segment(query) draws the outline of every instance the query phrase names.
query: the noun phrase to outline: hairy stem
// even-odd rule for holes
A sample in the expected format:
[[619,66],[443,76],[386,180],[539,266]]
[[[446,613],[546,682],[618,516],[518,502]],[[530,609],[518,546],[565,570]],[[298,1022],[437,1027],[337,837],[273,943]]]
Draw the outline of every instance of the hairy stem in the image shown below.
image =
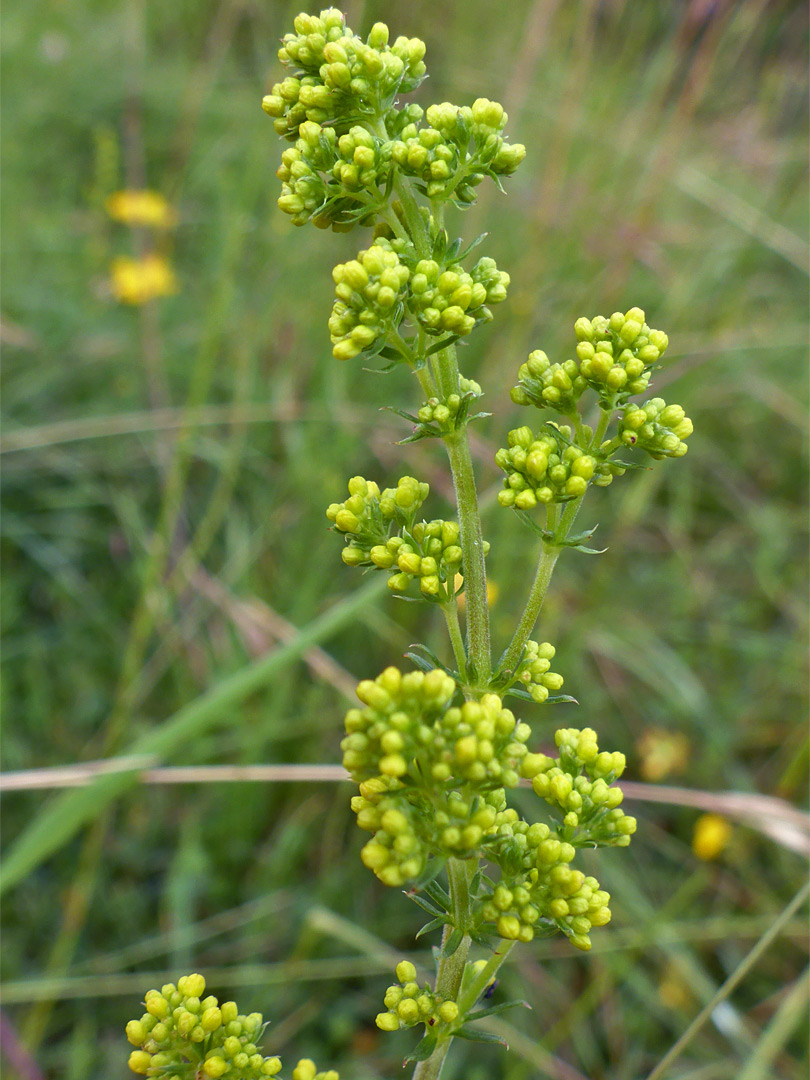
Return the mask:
[[[444,1000],[458,1001],[471,940],[468,932],[472,919],[469,884],[478,862],[450,858],[447,865],[451,901],[455,927],[462,929],[464,933],[461,943],[453,955],[440,959],[435,992]],[[438,1080],[448,1051],[452,1042],[452,1037],[441,1042],[429,1058],[417,1064],[413,1074],[413,1080]],[[444,945],[452,929],[448,926],[443,939]]]
[[460,429],[444,437],[454,482],[458,511],[466,600],[467,634],[467,652],[473,670],[472,675],[478,686],[484,686],[488,682],[491,670],[490,636],[486,573],[481,522],[472,461],[466,429]]
[[446,622],[457,667],[462,680],[466,681],[467,676],[466,667],[466,654],[459,621],[457,601],[453,598],[441,606]]
[[520,661],[527,642],[533,630],[545,599],[550,581],[558,558],[562,549],[561,544],[567,537],[582,502],[582,497],[568,503],[555,532],[555,542],[543,541],[541,552],[534,580],[523,612],[516,630],[498,665],[498,673],[513,672]]
[[[482,531],[474,473],[468,438],[465,426],[444,437],[447,450],[457,499],[466,599],[467,625],[467,653],[477,685],[486,685],[491,672],[489,617]],[[401,177],[394,184],[412,240],[421,258],[431,256],[428,232],[409,182]],[[436,379],[439,391],[445,397],[458,392],[458,368],[455,346],[449,346],[436,354]]]
[[[545,599],[550,581],[563,544],[569,533],[582,503],[583,496],[568,503],[556,528],[553,542],[544,541],[530,593],[513,638],[499,661],[498,674],[514,671],[521,658],[524,648],[533,630]],[[611,409],[604,409],[590,445],[594,450],[598,450],[604,438],[612,413]],[[578,434],[582,436],[582,426],[577,414],[576,423]]]

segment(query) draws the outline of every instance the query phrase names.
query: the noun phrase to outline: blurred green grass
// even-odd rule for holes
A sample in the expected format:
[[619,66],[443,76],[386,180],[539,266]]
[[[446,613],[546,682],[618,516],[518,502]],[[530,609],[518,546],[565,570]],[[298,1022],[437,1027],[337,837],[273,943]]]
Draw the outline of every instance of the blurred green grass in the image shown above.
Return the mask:
[[[273,618],[259,634],[235,599],[304,627],[355,588],[321,516],[354,472],[390,480],[406,470],[431,480],[439,513],[450,489],[439,447],[391,445],[405,432],[379,405],[417,400],[406,374],[379,379],[331,360],[326,328],[333,266],[363,240],[292,229],[275,208],[278,143],[257,102],[276,74],[275,45],[300,5],[241,1],[38,4],[4,9],[4,439],[28,447],[4,454],[4,769],[73,763],[120,751],[274,645]],[[351,3],[351,24],[365,31],[377,17],[427,41],[430,76],[418,100],[499,98],[510,112],[510,132],[531,150],[506,199],[489,192],[457,226],[468,236],[490,230],[487,248],[512,275],[513,287],[495,322],[463,351],[464,368],[484,382],[493,416],[474,433],[483,492],[498,482],[491,455],[518,414],[507,398],[515,367],[532,347],[565,353],[576,316],[639,303],[671,337],[671,358],[656,387],[681,402],[697,427],[687,457],[593,494],[585,511],[610,548],[600,559],[563,559],[541,625],[581,706],[541,722],[593,723],[605,743],[626,749],[638,777],[637,741],[650,727],[681,731],[691,746],[686,787],[771,793],[803,805],[807,776],[806,679],[807,9],[798,3],[733,2],[433,4]],[[5,1017],[47,1077],[127,1076],[122,1029],[143,989],[193,966],[273,1020],[271,1049],[308,1052],[355,1080],[392,1076],[408,1047],[405,1036],[381,1037],[372,1024],[394,952],[410,953],[419,913],[363,871],[345,785],[248,785],[133,790],[5,898]],[[524,949],[501,982],[535,1010],[513,1021],[510,1056],[456,1050],[447,1078],[644,1077],[784,908],[807,872],[799,856],[740,826],[716,864],[699,863],[689,850],[695,810],[644,805],[632,849],[600,856],[597,873],[614,895],[614,921],[584,960],[558,942]],[[802,1010],[795,1008],[808,948],[805,924],[796,918],[674,1064],[672,1077],[736,1078],[752,1058],[763,1077],[806,1075]],[[337,760],[343,695],[299,660],[171,757],[173,763]],[[181,285],[177,296],[140,310],[116,305],[106,285],[110,260],[134,242],[102,209],[110,191],[145,184],[172,199],[181,221],[164,243]],[[356,678],[375,673],[417,638],[444,647],[431,613],[384,599],[322,644]],[[495,639],[504,643],[527,587],[532,542],[508,514],[487,512]],[[6,844],[13,842],[48,800],[41,791],[3,796]]]

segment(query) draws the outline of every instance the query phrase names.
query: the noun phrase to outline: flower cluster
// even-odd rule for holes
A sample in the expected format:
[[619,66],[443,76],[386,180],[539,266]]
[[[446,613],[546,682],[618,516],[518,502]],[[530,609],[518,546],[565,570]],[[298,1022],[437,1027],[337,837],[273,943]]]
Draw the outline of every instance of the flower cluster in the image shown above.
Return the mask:
[[[147,992],[144,1003],[147,1010],[140,1019],[130,1021],[126,1026],[127,1039],[135,1048],[129,1058],[130,1069],[137,1074],[175,1080],[188,1077],[191,1065],[199,1080],[216,1080],[222,1076],[230,1080],[256,1080],[278,1076],[282,1067],[279,1057],[263,1057],[256,1044],[261,1038],[265,1027],[261,1013],[240,1014],[235,1001],[220,1003],[214,995],[203,997],[206,985],[203,975],[191,974],[180,978],[176,985],[171,983]],[[309,1059],[303,1059],[294,1069],[291,1080],[339,1080],[336,1071],[319,1072]]]
[[446,398],[432,397],[421,406],[416,416],[425,434],[446,434],[455,429],[468,418],[470,405],[483,395],[481,386],[473,380],[459,377],[459,392],[450,395]]
[[384,113],[392,104],[398,92],[410,92],[420,84],[425,74],[425,44],[421,40],[399,37],[389,46],[389,30],[383,23],[374,24],[365,43],[346,26],[344,16],[338,9],[330,8],[315,16],[302,13],[294,20],[294,33],[286,34],[278,56],[283,64],[294,67],[300,73],[275,84],[262,103],[264,110],[273,118],[276,132],[283,137],[295,139],[301,124],[307,120],[322,124],[328,121],[340,131],[350,127],[352,118],[359,114],[371,117]]
[[330,226],[336,231],[347,231],[357,220],[364,223],[373,219],[373,208],[368,206],[367,198],[379,198],[378,183],[384,184],[390,160],[390,153],[382,142],[360,126],[352,127],[349,132],[338,137],[334,129],[308,120],[300,125],[295,145],[284,150],[277,175],[282,182],[282,193],[278,200],[279,209],[291,216],[294,225],[305,225],[310,219],[318,227],[325,228]]
[[117,256],[112,260],[110,283],[112,293],[119,302],[132,305],[141,305],[157,298],[175,295],[178,289],[175,273],[167,259],[155,253],[148,253],[140,257]]
[[539,643],[529,639],[526,644],[524,654],[516,671],[510,678],[510,685],[518,684],[524,688],[535,702],[541,704],[547,700],[550,692],[556,693],[562,688],[564,681],[563,676],[550,670],[552,660],[556,653],[555,647],[547,642]]
[[395,488],[386,488],[381,493],[378,484],[355,475],[348,483],[349,498],[342,503],[333,503],[327,508],[326,515],[338,531],[346,535],[348,543],[343,550],[343,560],[348,566],[372,566],[371,551],[377,546],[384,545],[393,529],[397,531],[413,526],[415,517],[429,493],[429,485],[409,476],[401,477]]
[[[500,303],[506,298],[509,275],[499,270],[492,258],[481,257],[469,273],[457,262],[441,263],[434,259],[416,259],[413,248],[402,240],[378,236],[371,248],[358,253],[357,258],[336,266],[333,271],[336,298],[329,322],[334,357],[348,360],[363,352],[373,353],[383,347],[390,332],[398,327],[404,318],[431,335],[448,334],[465,337],[481,322],[492,319],[489,305]],[[316,192],[304,207],[298,194],[292,195],[285,205],[290,213],[310,213],[319,197]]]
[[161,193],[147,189],[117,190],[106,199],[105,206],[108,214],[114,220],[133,227],[142,227],[160,229],[168,228],[177,224],[177,213]]
[[349,710],[345,720],[347,734],[342,743],[344,766],[357,782],[382,774],[414,787],[440,790],[474,784],[477,792],[517,786],[520,760],[527,754],[525,744],[531,731],[527,724],[519,723],[497,694],[485,694],[480,701],[468,701],[459,707],[451,704],[457,690],[455,679],[438,669],[403,673],[390,666],[375,680],[363,680],[356,691],[365,708]]
[[582,496],[592,481],[598,484],[610,483],[612,476],[607,465],[575,444],[565,444],[571,434],[570,429],[546,425],[546,429],[535,435],[529,427],[521,427],[508,433],[508,447],[499,449],[495,456],[496,464],[505,472],[504,489],[498,496],[499,505],[528,511],[538,505],[565,501]]
[[503,823],[500,815],[505,809],[504,789],[518,785],[520,764],[526,755],[530,726],[520,723],[495,693],[456,707],[451,703],[458,689],[453,678],[439,670],[403,674],[391,666],[375,680],[361,682],[356,693],[365,707],[350,710],[346,717],[346,736],[342,742],[344,767],[360,785],[360,794],[351,802],[360,827],[375,834],[362,851],[363,862],[386,884],[400,885],[419,876],[430,854],[470,856]]
[[402,317],[407,285],[410,273],[390,244],[381,237],[372,247],[359,253],[356,259],[336,266],[333,271],[336,297],[329,323],[333,354],[338,359],[350,359],[368,349],[398,324]]
[[436,786],[429,792],[384,775],[359,783],[359,795],[353,797],[351,805],[359,827],[374,834],[361,850],[361,861],[387,886],[400,887],[419,878],[431,856],[469,858],[474,856],[486,840],[495,836],[506,820],[503,815],[507,813],[504,788],[495,788],[476,795],[469,791],[467,797],[455,790]]
[[577,351],[580,373],[589,386],[596,390],[606,404],[625,400],[631,395],[642,393],[648,386],[652,367],[666,351],[668,338],[665,332],[648,327],[643,309],[634,306],[624,314],[617,312],[606,318],[600,315],[592,319],[581,318],[576,321],[574,329],[578,340]]
[[545,823],[530,824],[515,816],[515,821],[501,825],[498,837],[486,855],[499,863],[502,880],[481,895],[480,917],[484,924],[492,924],[500,937],[525,942],[560,931],[564,933],[573,946],[585,951],[591,948],[589,933],[592,927],[604,925],[610,920],[609,894],[600,889],[598,880],[570,867],[577,851],[573,845],[556,837]]
[[331,7],[314,16],[302,13],[294,20],[294,33],[286,34],[278,58],[295,72],[274,85],[262,101],[263,110],[273,118],[276,132],[296,145],[284,153],[278,175],[283,184],[278,206],[299,226],[311,220],[318,226],[344,230],[358,223],[373,224],[376,214],[383,209],[396,173],[415,179],[431,200],[442,202],[452,198],[459,207],[474,202],[476,186],[488,175],[495,179],[513,173],[525,156],[525,146],[505,142],[502,132],[508,118],[500,105],[483,98],[463,108],[444,102],[424,110],[415,104],[396,106],[397,94],[413,91],[425,77],[425,42],[400,36],[390,45],[387,25],[375,23],[365,42],[347,27],[342,13]]
[[534,350],[518,371],[519,383],[511,390],[511,398],[516,405],[535,405],[542,408],[549,407],[567,416],[573,416],[576,411],[578,400],[588,384],[580,372],[577,362],[569,359],[562,364],[551,362],[543,350]]
[[499,271],[493,259],[483,256],[475,265],[470,273],[465,272],[458,263],[451,263],[445,269],[434,259],[419,260],[414,266],[409,286],[408,311],[426,331],[436,333],[448,332],[461,336],[469,335],[478,320],[489,321],[492,316],[487,306],[504,301],[510,280],[508,273]]
[[[327,517],[348,540],[342,551],[343,562],[351,566],[367,566],[389,571],[388,587],[395,593],[404,593],[415,579],[419,580],[421,598],[442,603],[450,601],[457,591],[456,578],[462,569],[462,552],[459,543],[459,527],[457,522],[444,520],[416,521],[416,515],[429,491],[429,486],[410,477],[401,477],[396,489],[388,488],[381,493],[377,484],[358,476],[349,481],[350,498],[344,502],[331,504],[327,509]],[[485,555],[489,550],[489,544],[484,542]]]
[[416,969],[411,962],[404,960],[396,966],[396,976],[399,982],[388,987],[383,1000],[387,1011],[378,1014],[375,1022],[381,1030],[392,1031],[422,1023],[436,1029],[452,1024],[459,1017],[459,1009],[455,1001],[440,999],[427,984],[421,987],[416,980],[417,976]]
[[[570,866],[580,846],[626,846],[637,824],[620,810],[622,792],[611,785],[624,769],[624,755],[600,752],[592,729],[558,731],[559,759],[526,752],[529,726],[519,722],[494,693],[455,706],[456,681],[441,671],[403,673],[390,667],[375,680],[360,683],[357,693],[365,708],[349,710],[343,743],[344,766],[361,787],[351,803],[360,827],[375,834],[362,850],[361,859],[386,885],[401,886],[420,877],[431,855],[467,857],[478,852],[501,869],[501,882],[482,887],[476,901],[479,921],[491,925],[505,939],[526,941],[561,930],[578,949],[590,948],[589,931],[609,921],[608,897],[595,880]],[[519,775],[532,780],[533,789],[563,818],[557,826],[526,822],[506,804],[505,790],[518,784]],[[547,676],[553,647],[531,643],[525,660],[542,668],[538,676]],[[379,1024],[393,1029],[407,1018],[398,1012],[401,994],[389,1008],[390,1017]],[[409,1023],[421,1022],[422,1016],[409,1005],[405,1007]]]
[[475,187],[487,176],[509,175],[515,171],[526,155],[526,148],[521,144],[508,144],[501,134],[508,118],[501,105],[481,97],[470,107],[460,107],[447,102],[429,106],[426,114],[427,126],[420,126],[421,115],[405,125],[392,145],[392,157],[403,173],[421,180],[427,198],[444,201],[452,197],[459,206],[469,205],[475,198]]
[[576,845],[593,844],[600,846],[627,846],[636,828],[636,820],[622,811],[623,792],[612,784],[625,770],[625,756],[619,752],[599,752],[596,733],[592,728],[557,730],[555,739],[560,752],[557,759],[541,754],[526,755],[521,767],[521,774],[531,780],[534,791],[562,815],[564,839]]
[[693,425],[680,405],[667,405],[662,398],[653,398],[639,406],[634,404],[628,405],[619,423],[618,435],[624,445],[645,450],[654,458],[671,457],[683,457],[688,448],[684,440],[693,433]]
[[389,588],[395,592],[405,592],[414,578],[419,578],[421,595],[445,604],[455,596],[455,578],[462,565],[462,551],[459,545],[459,527],[457,522],[437,520],[415,524],[409,534],[409,538],[395,537],[390,538],[382,551],[378,547],[371,551],[371,558],[375,565],[385,569],[396,566],[400,573],[392,573],[388,581]]

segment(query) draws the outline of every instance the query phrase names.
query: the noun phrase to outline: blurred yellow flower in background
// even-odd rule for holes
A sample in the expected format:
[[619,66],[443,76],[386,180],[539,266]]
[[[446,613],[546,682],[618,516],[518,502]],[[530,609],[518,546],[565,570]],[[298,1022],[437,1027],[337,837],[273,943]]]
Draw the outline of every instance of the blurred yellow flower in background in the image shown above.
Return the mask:
[[131,226],[143,226],[155,228],[169,228],[176,224],[177,216],[175,211],[160,193],[149,190],[121,190],[110,195],[105,203],[108,214],[115,220]]
[[176,278],[173,269],[164,257],[154,254],[148,254],[136,259],[125,256],[118,256],[112,262],[110,283],[113,294],[122,303],[138,305],[158,297],[173,295],[177,292]]
[[690,745],[688,738],[682,733],[669,731],[662,728],[647,728],[637,740],[636,746],[640,761],[640,772],[645,781],[656,783],[669,775],[683,773],[689,761]]
[[693,853],[699,858],[705,861],[713,860],[725,849],[732,834],[732,827],[729,821],[720,815],[712,813],[700,815],[695,824],[692,843]]
[[[488,580],[487,585],[487,601],[489,606],[492,606],[497,600],[499,593],[499,586],[493,580]],[[457,573],[454,580],[454,587],[456,591],[463,587],[463,574]],[[457,598],[458,606],[461,611],[465,610],[466,600],[465,593],[461,592]]]
[[693,996],[680,971],[674,963],[668,963],[665,969],[658,990],[659,999],[664,1007],[671,1010],[680,1010],[688,1008],[692,1004]]

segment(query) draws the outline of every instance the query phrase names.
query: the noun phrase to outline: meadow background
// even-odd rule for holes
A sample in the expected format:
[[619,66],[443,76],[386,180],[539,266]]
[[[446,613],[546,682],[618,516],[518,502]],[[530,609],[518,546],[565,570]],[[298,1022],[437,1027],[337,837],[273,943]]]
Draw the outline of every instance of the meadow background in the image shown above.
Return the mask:
[[[160,765],[334,763],[350,689],[420,640],[445,649],[436,612],[396,602],[343,566],[322,512],[356,472],[388,482],[408,471],[432,482],[435,514],[448,513],[449,478],[440,446],[394,446],[408,431],[381,404],[419,404],[407,373],[378,378],[330,358],[331,266],[363,247],[363,237],[294,229],[275,206],[280,145],[258,103],[277,76],[276,43],[301,5],[264,0],[42,0],[4,5],[3,571],[5,770],[33,769],[148,751]],[[583,524],[599,523],[607,554],[563,558],[540,627],[579,706],[529,707],[542,742],[559,725],[593,723],[605,745],[628,751],[628,777],[713,792],[765,793],[802,807],[808,769],[806,685],[807,5],[776,0],[539,0],[346,2],[351,25],[365,32],[376,19],[427,41],[429,75],[416,100],[500,99],[529,155],[504,197],[491,188],[457,225],[469,237],[491,230],[486,248],[513,277],[509,299],[463,352],[464,371],[482,381],[493,418],[474,428],[474,448],[487,510],[495,639],[504,642],[523,600],[534,555],[530,534],[493,504],[495,448],[523,416],[507,396],[517,365],[537,346],[560,360],[570,353],[574,318],[639,304],[672,341],[656,390],[682,403],[696,424],[687,459],[628,476],[588,498]],[[420,911],[365,871],[344,783],[136,785],[117,777],[80,792],[15,791],[2,795],[5,853],[3,1029],[7,1074],[29,1080],[127,1077],[124,1027],[148,986],[200,969],[214,991],[272,1019],[267,1051],[312,1056],[350,1080],[394,1077],[413,1038],[372,1026],[395,959],[412,952]],[[806,860],[775,837],[738,823],[714,859],[697,858],[691,847],[699,808],[633,802],[641,826],[630,850],[599,854],[597,874],[613,895],[614,919],[584,958],[558,940],[521,948],[501,987],[534,1008],[499,1025],[513,1047],[508,1055],[460,1044],[449,1060],[446,1080],[635,1080],[646,1075],[780,915],[806,878]],[[806,1077],[807,925],[799,911],[665,1074],[675,1080]],[[177,294],[138,306],[117,303],[108,284],[111,260],[153,246],[175,270]],[[177,213],[177,226],[148,237],[110,220],[104,202],[116,189],[145,187],[163,194]]]

